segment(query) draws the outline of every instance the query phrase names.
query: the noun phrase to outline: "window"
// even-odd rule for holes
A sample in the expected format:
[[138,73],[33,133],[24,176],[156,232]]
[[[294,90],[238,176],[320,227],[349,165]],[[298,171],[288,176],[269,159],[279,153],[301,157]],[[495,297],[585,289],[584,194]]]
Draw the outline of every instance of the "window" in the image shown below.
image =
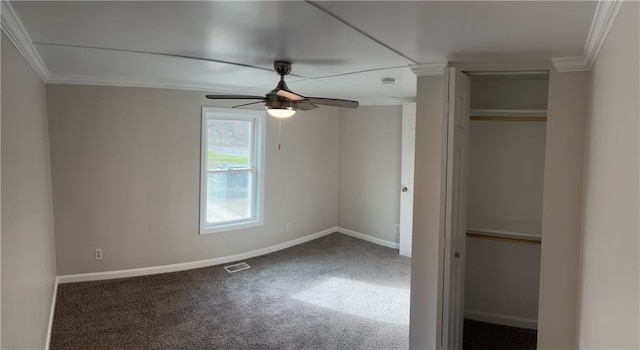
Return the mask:
[[200,234],[211,233],[245,228],[262,224],[262,205],[264,174],[263,159],[263,128],[265,113],[259,111],[203,107],[202,113],[201,179]]

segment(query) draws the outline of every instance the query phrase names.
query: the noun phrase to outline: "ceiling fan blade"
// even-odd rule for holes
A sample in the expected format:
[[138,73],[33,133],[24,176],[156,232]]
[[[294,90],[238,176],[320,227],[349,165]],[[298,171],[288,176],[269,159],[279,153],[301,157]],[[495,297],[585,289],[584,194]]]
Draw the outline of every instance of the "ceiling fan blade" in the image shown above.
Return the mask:
[[211,99],[249,99],[265,101],[263,100],[267,99],[263,96],[243,95],[206,95],[206,98]]
[[299,95],[287,90],[281,89],[276,92],[277,96],[283,97],[293,101],[298,101],[303,100],[306,98],[303,96]]
[[309,97],[307,99],[310,103],[318,105],[323,105],[339,107],[350,108],[358,108],[360,102],[357,101],[327,98]]
[[264,103],[264,101],[255,101],[257,102],[252,102],[238,105],[231,107],[233,108],[237,108],[251,105],[260,103]]
[[317,108],[318,108],[318,106],[306,100],[298,102],[297,103],[297,109],[305,111],[307,110],[311,110]]

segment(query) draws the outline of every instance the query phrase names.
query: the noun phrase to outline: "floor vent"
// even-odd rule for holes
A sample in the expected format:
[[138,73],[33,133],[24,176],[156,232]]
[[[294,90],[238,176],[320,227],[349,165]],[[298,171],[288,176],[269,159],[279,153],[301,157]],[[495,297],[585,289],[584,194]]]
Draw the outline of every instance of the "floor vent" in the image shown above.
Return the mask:
[[225,266],[224,269],[229,273],[233,273],[237,272],[251,268],[247,263],[243,262],[241,263],[239,263],[231,265]]

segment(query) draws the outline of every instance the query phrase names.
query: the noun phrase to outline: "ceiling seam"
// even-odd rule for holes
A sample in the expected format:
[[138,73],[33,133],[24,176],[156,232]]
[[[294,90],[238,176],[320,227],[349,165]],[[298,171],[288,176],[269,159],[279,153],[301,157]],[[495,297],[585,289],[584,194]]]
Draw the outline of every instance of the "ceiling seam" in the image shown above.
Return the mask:
[[411,62],[416,65],[420,64],[419,62],[398,51],[367,33],[353,25],[349,23],[345,20],[339,17],[333,13],[316,4],[317,3],[307,0],[303,1],[310,5],[332,17],[355,31],[373,41],[379,45]]
[[350,75],[377,71],[387,70],[391,69],[408,68],[408,66],[404,65],[400,66],[396,66],[379,68],[375,68],[358,71],[342,73],[335,74],[331,75],[314,77],[307,79],[320,79],[338,77]]

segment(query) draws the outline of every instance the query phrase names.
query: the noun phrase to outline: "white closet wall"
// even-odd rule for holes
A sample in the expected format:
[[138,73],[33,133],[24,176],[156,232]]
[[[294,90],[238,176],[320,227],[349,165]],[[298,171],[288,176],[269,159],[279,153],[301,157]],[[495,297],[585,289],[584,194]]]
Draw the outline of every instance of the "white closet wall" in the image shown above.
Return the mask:
[[542,204],[546,122],[471,121],[470,131],[468,212],[470,228],[474,222],[491,219],[536,224],[541,224]]

